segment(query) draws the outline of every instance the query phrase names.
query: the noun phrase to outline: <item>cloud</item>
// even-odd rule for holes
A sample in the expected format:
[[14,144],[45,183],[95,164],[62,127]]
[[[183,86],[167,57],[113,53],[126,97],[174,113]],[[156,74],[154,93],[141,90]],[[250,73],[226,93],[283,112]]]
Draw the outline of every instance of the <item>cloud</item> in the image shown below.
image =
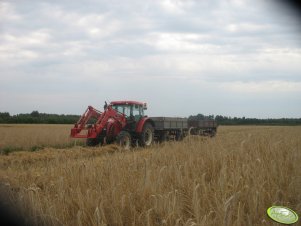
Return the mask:
[[195,1],[187,0],[186,1],[182,0],[161,0],[163,1],[159,1],[159,4],[164,11],[169,13],[179,15],[183,14],[186,10],[191,8],[195,3]]
[[210,43],[210,35],[206,34],[184,33],[174,33],[157,32],[149,35],[149,36],[146,40],[147,44],[152,46],[160,51],[171,52],[186,52],[190,53],[197,52],[205,54],[206,53],[212,53],[217,51],[221,47]]
[[0,2],[1,11],[0,18],[2,22],[17,22],[21,20],[21,18],[17,13],[16,15],[15,9],[13,5],[7,2],[2,2],[4,1]]
[[[206,107],[189,106],[186,110],[180,109],[178,113],[183,115],[209,108],[221,112],[226,111],[229,106],[219,109],[210,103],[218,102],[222,99],[227,102],[240,95],[251,95],[258,96],[257,93],[267,93],[277,98],[279,94],[293,97],[300,94],[300,67],[301,57],[300,40],[296,25],[288,14],[272,9],[267,2],[244,0],[198,1],[194,0],[158,1],[147,0],[143,1],[135,0],[123,1],[87,0],[84,5],[81,1],[31,1],[1,1],[0,27],[0,88],[3,96],[12,98],[9,102],[4,98],[0,99],[3,110],[15,112],[20,112],[36,105],[48,109],[40,97],[46,97],[50,109],[57,109],[58,113],[72,109],[81,112],[74,101],[67,101],[56,107],[55,98],[78,98],[83,105],[86,101],[95,103],[104,99],[118,99],[129,98],[147,100],[160,109],[163,115],[177,110],[179,104],[184,104],[192,99]],[[27,97],[30,107],[26,108],[22,97]],[[297,116],[301,111],[299,107],[295,112]],[[98,100],[93,100],[93,92]],[[169,102],[168,107],[163,104]]]
[[239,23],[235,24],[230,24],[225,27],[226,31],[233,32],[240,32],[247,33],[258,32],[262,32],[268,29],[270,29],[271,28],[267,25],[252,23]]
[[301,89],[301,82],[279,81],[263,81],[259,82],[241,82],[221,83],[220,88],[224,89],[231,92],[242,93],[246,93],[261,94],[259,95],[266,93],[299,93]]

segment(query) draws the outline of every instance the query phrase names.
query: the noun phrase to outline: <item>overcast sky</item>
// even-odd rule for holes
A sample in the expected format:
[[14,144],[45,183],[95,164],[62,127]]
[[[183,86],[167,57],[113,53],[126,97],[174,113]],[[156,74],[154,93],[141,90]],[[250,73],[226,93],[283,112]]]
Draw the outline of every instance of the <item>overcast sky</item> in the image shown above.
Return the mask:
[[198,0],[123,0],[92,0],[84,1],[54,0],[50,1],[34,0],[0,1],[0,112],[27,113],[36,110],[40,112],[81,114],[89,104],[101,110],[105,100],[109,101],[126,99],[147,102],[149,107],[148,114],[152,116],[187,116],[198,113],[230,116],[267,118],[290,117],[301,117],[301,43],[300,20],[294,13],[283,6],[268,1],[246,0]]

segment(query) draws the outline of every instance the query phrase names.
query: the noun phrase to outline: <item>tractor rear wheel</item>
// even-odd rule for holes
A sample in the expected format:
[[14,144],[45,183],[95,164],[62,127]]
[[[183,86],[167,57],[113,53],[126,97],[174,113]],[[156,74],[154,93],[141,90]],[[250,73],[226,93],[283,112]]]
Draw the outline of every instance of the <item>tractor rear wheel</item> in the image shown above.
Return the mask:
[[141,135],[140,133],[139,143],[141,146],[146,147],[151,146],[154,140],[154,130],[153,126],[149,123],[145,123],[144,127],[143,128]]
[[131,134],[129,132],[125,131],[121,131],[117,136],[116,139],[116,143],[122,147],[123,148],[127,150],[129,150],[131,146],[132,140],[131,142],[132,138],[131,140]]

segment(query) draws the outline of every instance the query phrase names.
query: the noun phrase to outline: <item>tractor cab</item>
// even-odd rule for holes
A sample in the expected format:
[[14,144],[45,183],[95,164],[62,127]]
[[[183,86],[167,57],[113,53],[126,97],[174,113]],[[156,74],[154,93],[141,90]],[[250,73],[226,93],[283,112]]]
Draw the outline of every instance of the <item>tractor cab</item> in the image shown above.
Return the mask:
[[144,103],[133,101],[114,101],[110,103],[111,107],[118,112],[124,114],[126,117],[127,121],[138,122],[143,116],[144,118],[144,110],[146,110],[146,104]]

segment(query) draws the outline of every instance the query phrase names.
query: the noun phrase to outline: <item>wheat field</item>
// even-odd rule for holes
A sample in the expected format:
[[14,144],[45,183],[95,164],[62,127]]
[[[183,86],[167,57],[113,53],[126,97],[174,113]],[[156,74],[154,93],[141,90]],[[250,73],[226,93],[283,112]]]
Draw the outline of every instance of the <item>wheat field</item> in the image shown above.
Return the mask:
[[39,146],[42,147],[61,147],[74,145],[82,143],[80,141],[70,138],[70,130],[74,125],[62,125],[58,124],[54,125],[46,124],[0,124],[0,149],[9,148],[19,150],[29,150],[30,148]]
[[[301,215],[301,127],[235,126],[220,126],[216,138],[186,137],[182,142],[169,142],[146,149],[138,148],[127,152],[114,145],[92,148],[80,146],[64,149],[46,148],[36,152],[19,151],[0,156],[0,173],[1,187],[7,192],[5,196],[23,219],[35,225],[105,225],[109,226],[134,225],[206,226],[279,225],[266,217],[266,209],[273,205],[283,205],[293,209]],[[44,135],[52,138],[51,129]],[[67,139],[61,135],[62,140]]]

